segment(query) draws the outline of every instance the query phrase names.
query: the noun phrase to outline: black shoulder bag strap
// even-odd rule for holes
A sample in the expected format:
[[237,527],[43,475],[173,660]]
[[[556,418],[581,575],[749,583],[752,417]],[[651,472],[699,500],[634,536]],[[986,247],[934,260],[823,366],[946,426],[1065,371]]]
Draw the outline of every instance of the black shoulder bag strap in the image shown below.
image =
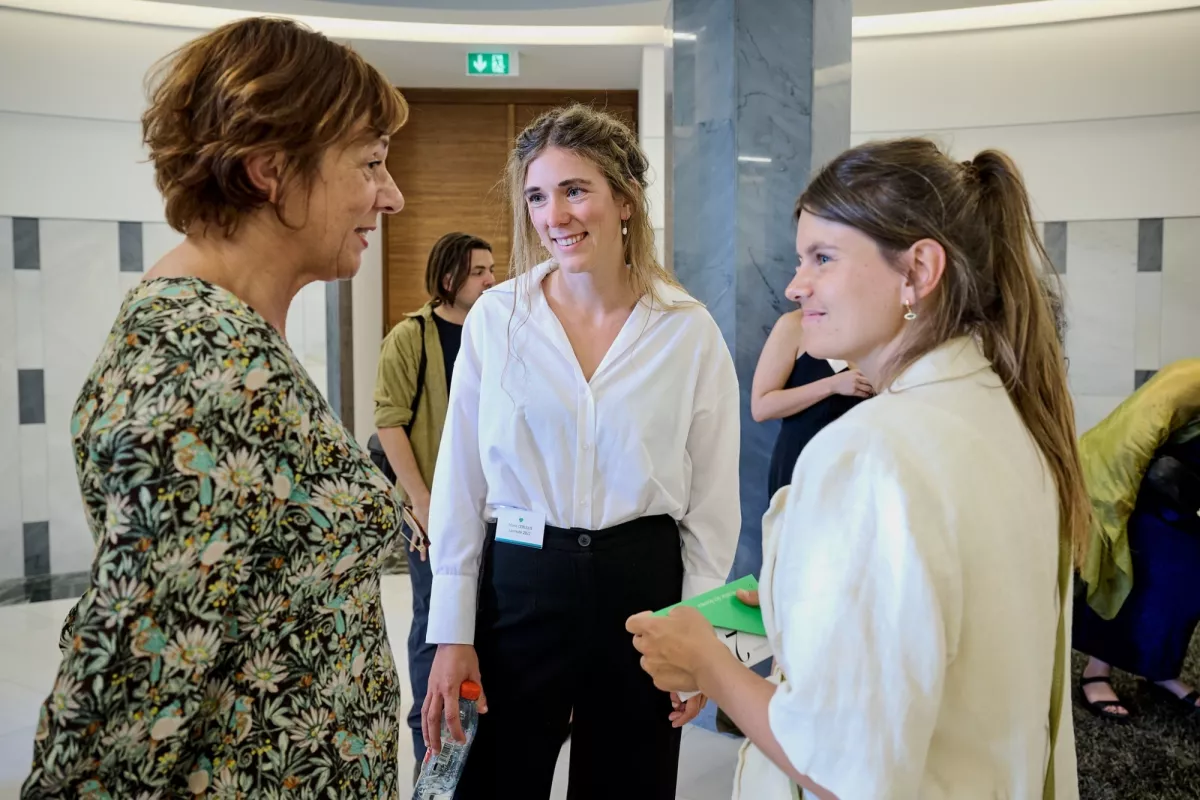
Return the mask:
[[425,321],[422,316],[414,317],[418,325],[420,346],[418,369],[416,381],[416,390],[410,408],[411,412],[410,421],[404,427],[406,435],[411,435],[411,430],[414,423],[422,396],[425,380],[427,362],[425,340]]

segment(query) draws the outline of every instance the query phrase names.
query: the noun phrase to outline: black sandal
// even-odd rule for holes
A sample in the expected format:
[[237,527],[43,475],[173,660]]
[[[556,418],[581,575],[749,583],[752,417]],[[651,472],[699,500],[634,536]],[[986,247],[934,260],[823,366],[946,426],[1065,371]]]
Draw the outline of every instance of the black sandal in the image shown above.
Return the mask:
[[[1108,684],[1111,689],[1111,676],[1093,676],[1086,678],[1081,677],[1079,681],[1079,691],[1081,703],[1087,710],[1101,718],[1120,723],[1128,723],[1130,719],[1130,714],[1127,707],[1119,699],[1111,701],[1105,700],[1090,701],[1082,687],[1092,684],[1101,683]],[[1119,708],[1124,709],[1126,713],[1122,714],[1114,712],[1111,708]],[[1114,688],[1112,693],[1116,693]]]
[[1195,705],[1200,699],[1200,691],[1194,690],[1183,697],[1177,695],[1169,689],[1153,682],[1147,681],[1149,686],[1171,704],[1176,706],[1179,713],[1188,716],[1200,714],[1200,706]]

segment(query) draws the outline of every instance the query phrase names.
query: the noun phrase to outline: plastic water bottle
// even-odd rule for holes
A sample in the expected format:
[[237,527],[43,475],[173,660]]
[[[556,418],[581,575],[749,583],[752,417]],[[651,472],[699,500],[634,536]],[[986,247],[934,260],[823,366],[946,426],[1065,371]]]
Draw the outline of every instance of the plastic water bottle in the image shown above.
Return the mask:
[[448,725],[443,717],[441,729],[441,751],[436,756],[431,749],[427,749],[418,781],[414,791],[413,800],[452,800],[478,726],[478,715],[477,702],[481,694],[480,684],[467,680],[460,685],[459,718],[466,741],[462,744],[453,739]]

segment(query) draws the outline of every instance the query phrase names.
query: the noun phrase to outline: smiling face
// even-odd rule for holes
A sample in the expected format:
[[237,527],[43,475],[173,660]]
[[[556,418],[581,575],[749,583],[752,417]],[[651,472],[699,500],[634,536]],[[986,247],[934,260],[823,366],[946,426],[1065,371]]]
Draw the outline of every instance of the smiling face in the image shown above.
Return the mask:
[[542,243],[563,271],[574,273],[588,272],[598,268],[615,268],[624,264],[621,227],[631,214],[631,204],[615,195],[600,169],[592,162],[566,150],[550,146],[530,163],[526,173],[524,195],[530,219]]
[[357,137],[348,145],[334,145],[326,150],[307,199],[307,208],[295,216],[305,221],[295,240],[320,281],[345,280],[353,277],[360,269],[362,254],[368,247],[367,234],[378,226],[380,213],[396,213],[402,209],[404,200],[386,167],[388,137],[368,138]]
[[795,276],[786,290],[787,297],[801,306],[805,350],[814,357],[838,359],[854,363],[867,374],[884,363],[897,346],[903,330],[903,294],[907,280],[890,265],[873,240],[854,228],[802,211],[797,228],[796,246],[799,260]]

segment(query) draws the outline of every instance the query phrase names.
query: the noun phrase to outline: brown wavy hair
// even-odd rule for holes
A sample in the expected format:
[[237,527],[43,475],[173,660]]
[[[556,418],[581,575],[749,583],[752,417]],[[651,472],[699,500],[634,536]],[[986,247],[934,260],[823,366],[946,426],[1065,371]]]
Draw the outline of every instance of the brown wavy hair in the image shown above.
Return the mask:
[[[156,183],[165,200],[165,217],[172,227],[184,234],[214,227],[230,237],[244,215],[272,202],[268,195],[253,184],[245,170],[245,158],[268,151],[284,154],[283,185],[288,190],[295,184],[309,191],[325,150],[338,143],[348,143],[362,124],[364,139],[394,134],[407,120],[408,106],[399,91],[355,52],[292,20],[260,17],[234,21],[190,42],[158,63],[146,81],[151,104],[142,117],[143,138],[155,168]],[[282,223],[281,197],[273,205]]]
[[647,296],[656,301],[660,300],[655,290],[656,280],[678,287],[675,277],[658,261],[646,190],[649,162],[636,137],[627,125],[611,114],[578,103],[544,112],[518,136],[508,159],[505,179],[513,218],[513,241],[509,276],[515,278],[523,276],[548,256],[533,226],[524,197],[525,180],[528,167],[547,148],[559,148],[584,158],[596,165],[606,179],[613,194],[631,205],[631,217],[624,223],[629,232],[624,238],[624,260],[630,267],[632,288],[638,297]]
[[[466,281],[470,271],[471,255],[474,250],[493,251],[490,243],[478,237],[462,232],[452,232],[441,237],[432,248],[427,263],[425,277],[426,291],[431,297],[432,306],[444,305],[453,306],[457,295]],[[446,287],[447,278],[450,285]]]
[[1060,509],[1060,537],[1073,548],[1077,563],[1082,563],[1088,538],[1090,511],[1076,443],[1073,406],[1067,383],[1065,361],[1055,316],[1058,280],[1033,222],[1027,190],[1016,164],[1000,150],[985,150],[966,162],[955,162],[928,139],[913,138],[864,144],[843,153],[822,169],[798,200],[796,210],[853,227],[871,238],[898,273],[904,270],[900,256],[919,240],[931,239],[941,243],[947,258],[942,280],[921,303],[918,319],[906,324],[901,350],[886,368],[885,385],[923,355],[952,338],[965,335],[977,338],[1043,455],[1056,483]]

